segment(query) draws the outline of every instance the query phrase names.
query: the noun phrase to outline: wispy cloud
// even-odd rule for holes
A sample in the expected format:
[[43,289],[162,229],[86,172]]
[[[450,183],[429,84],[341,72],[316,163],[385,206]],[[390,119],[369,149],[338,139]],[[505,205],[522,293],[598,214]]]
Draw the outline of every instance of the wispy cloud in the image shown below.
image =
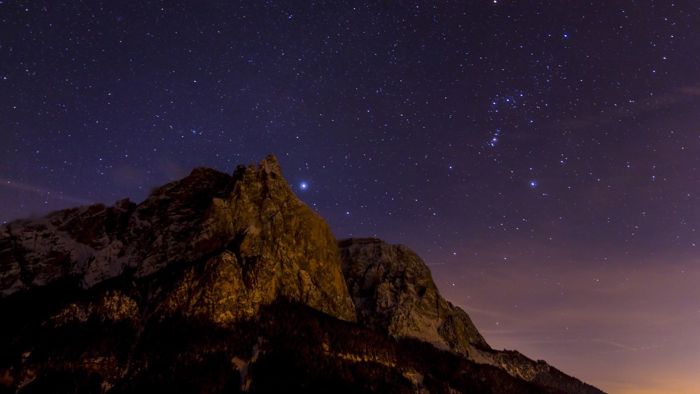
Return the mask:
[[42,187],[5,178],[0,177],[0,187],[3,188],[20,191],[43,195],[53,199],[72,203],[83,204],[89,204],[94,201],[84,198],[72,196]]
[[595,124],[608,124],[626,119],[635,118],[653,112],[694,101],[700,99],[700,83],[683,86],[662,94],[656,95],[651,95],[635,99],[630,99],[627,103],[623,103],[609,108],[603,108],[597,113],[568,120],[557,126],[572,130],[586,129]]

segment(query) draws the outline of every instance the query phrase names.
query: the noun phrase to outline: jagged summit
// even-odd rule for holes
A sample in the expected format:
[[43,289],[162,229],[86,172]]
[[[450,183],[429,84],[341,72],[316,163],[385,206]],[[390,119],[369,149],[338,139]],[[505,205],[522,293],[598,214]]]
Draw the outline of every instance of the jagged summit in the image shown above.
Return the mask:
[[[210,306],[215,309],[237,306],[232,313],[247,316],[255,314],[257,306],[268,303],[281,296],[300,301],[342,319],[355,320],[354,308],[344,283],[334,237],[325,222],[295,196],[284,179],[277,159],[270,155],[258,165],[239,166],[232,176],[209,168],[197,168],[184,178],[157,188],[140,205],[123,200],[113,207],[97,205],[55,212],[42,219],[16,221],[0,228],[0,287],[2,296],[70,279],[86,288],[127,273],[137,278],[146,277],[174,264],[188,262],[203,262],[213,281],[201,290],[207,297],[186,301],[206,303],[212,288],[232,294],[218,294],[225,300]],[[182,308],[197,309],[196,305],[177,305]],[[220,316],[212,316],[214,320],[227,319]],[[214,281],[225,277],[226,281]]]
[[154,392],[268,392],[272,391],[427,392],[600,393],[596,389],[558,371],[543,362],[535,362],[517,353],[491,350],[466,313],[442,298],[425,263],[407,247],[369,238],[336,241],[323,219],[296,197],[288,185],[276,158],[270,155],[257,165],[239,166],[231,175],[207,168],[195,168],[188,176],[155,189],[141,204],[122,199],[110,208],[100,204],[54,212],[37,220],[18,220],[0,227],[0,315],[13,317],[0,327],[0,393],[71,392],[99,393]]

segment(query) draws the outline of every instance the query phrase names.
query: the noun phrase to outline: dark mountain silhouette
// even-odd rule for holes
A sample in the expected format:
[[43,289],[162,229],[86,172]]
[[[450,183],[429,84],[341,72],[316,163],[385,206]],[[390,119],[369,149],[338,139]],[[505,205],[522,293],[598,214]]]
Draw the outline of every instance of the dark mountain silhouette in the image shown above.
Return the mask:
[[351,239],[337,242],[324,221],[291,192],[274,157],[270,156],[256,166],[239,166],[232,175],[205,168],[195,169],[189,176],[158,188],[140,205],[123,199],[111,207],[96,205],[55,212],[41,219],[17,220],[0,228],[0,313],[4,317],[0,330],[0,393],[123,393],[142,392],[199,393],[274,392],[523,393],[601,393],[597,389],[563,373],[541,361],[533,361],[517,352],[492,350],[466,313],[441,297],[424,262],[405,246],[389,245],[377,239]]

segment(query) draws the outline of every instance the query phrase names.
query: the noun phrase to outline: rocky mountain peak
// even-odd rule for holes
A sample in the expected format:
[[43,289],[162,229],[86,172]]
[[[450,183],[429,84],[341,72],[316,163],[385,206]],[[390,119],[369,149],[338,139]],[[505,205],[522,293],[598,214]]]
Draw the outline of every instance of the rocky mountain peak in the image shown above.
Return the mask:
[[278,160],[275,155],[269,154],[271,155],[267,155],[263,161],[261,161],[260,166],[261,170],[269,174],[273,173],[280,176],[282,175],[282,171]]
[[[3,296],[59,282],[76,282],[85,289],[128,273],[136,278],[147,277],[174,265],[191,264],[198,269],[204,266],[206,275],[193,283],[186,274],[164,305],[176,312],[217,314],[209,317],[217,321],[230,321],[255,314],[259,307],[280,297],[303,302],[339,318],[354,321],[354,308],[343,279],[335,239],[324,221],[295,196],[284,179],[277,158],[269,156],[259,164],[239,167],[232,176],[207,168],[197,168],[184,178],[157,188],[139,205],[124,200],[111,207],[96,205],[56,212],[42,219],[16,221],[0,228],[0,285]],[[194,297],[178,291],[187,286],[197,286],[200,293]]]
[[375,238],[355,238],[337,242],[324,220],[293,194],[274,155],[259,163],[239,167],[230,175],[210,168],[195,168],[188,176],[157,188],[140,204],[124,199],[110,207],[100,204],[54,212],[41,219],[16,220],[0,228],[0,315],[13,317],[0,326],[0,393],[69,392],[102,393],[153,392],[326,392],[344,386],[351,392],[601,393],[596,389],[518,353],[491,349],[465,312],[442,298],[425,263],[405,245],[392,245]]

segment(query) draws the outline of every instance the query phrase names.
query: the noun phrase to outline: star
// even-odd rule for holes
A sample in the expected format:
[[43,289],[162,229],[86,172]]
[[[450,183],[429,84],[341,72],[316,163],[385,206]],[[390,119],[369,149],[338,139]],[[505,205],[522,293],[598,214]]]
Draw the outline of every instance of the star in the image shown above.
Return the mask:
[[[700,226],[695,223],[699,181],[698,137],[700,86],[697,76],[699,23],[690,23],[699,11],[689,2],[637,2],[633,10],[608,1],[596,7],[577,1],[560,8],[555,1],[534,2],[527,8],[505,0],[471,1],[468,13],[459,2],[437,2],[431,7],[388,7],[382,2],[367,2],[360,7],[339,2],[322,7],[270,0],[251,7],[221,1],[215,12],[191,13],[189,7],[119,7],[109,2],[96,6],[88,2],[34,14],[40,8],[10,6],[11,1],[0,0],[0,13],[10,34],[1,47],[0,110],[3,163],[13,163],[0,173],[0,223],[71,206],[62,195],[79,195],[78,201],[109,202],[125,197],[143,201],[151,189],[199,165],[229,172],[237,165],[258,162],[266,152],[278,156],[292,190],[322,215],[338,238],[373,235],[407,244],[428,261],[451,256],[448,264],[435,265],[436,278],[443,279],[477,270],[513,285],[498,305],[511,295],[530,300],[529,270],[516,277],[517,263],[503,279],[498,264],[520,260],[535,272],[552,269],[579,290],[599,276],[601,285],[616,281],[617,269],[638,268],[638,259],[663,250],[664,257],[681,264],[700,249]],[[468,302],[467,289],[483,303],[484,294],[469,286],[450,287],[450,280],[442,282],[459,304]],[[597,252],[620,254],[614,272],[589,263]],[[602,321],[617,307],[636,302],[632,299],[605,306],[598,319]],[[668,313],[660,301],[650,306],[649,315],[661,319]],[[672,277],[649,290],[663,295]],[[645,266],[666,269],[661,259],[649,258]],[[177,17],[178,23],[151,24],[146,21]],[[70,34],[55,34],[55,26],[71,26]],[[655,280],[637,273],[637,284]],[[636,341],[654,340],[639,332]],[[537,300],[529,308],[549,307]],[[595,324],[584,332],[598,335]],[[473,28],[488,20],[489,29]],[[579,298],[596,301],[597,293]],[[92,34],[99,24],[105,34]],[[206,35],[206,45],[193,45]],[[549,231],[562,232],[551,241]],[[331,23],[302,23],[320,19]]]

